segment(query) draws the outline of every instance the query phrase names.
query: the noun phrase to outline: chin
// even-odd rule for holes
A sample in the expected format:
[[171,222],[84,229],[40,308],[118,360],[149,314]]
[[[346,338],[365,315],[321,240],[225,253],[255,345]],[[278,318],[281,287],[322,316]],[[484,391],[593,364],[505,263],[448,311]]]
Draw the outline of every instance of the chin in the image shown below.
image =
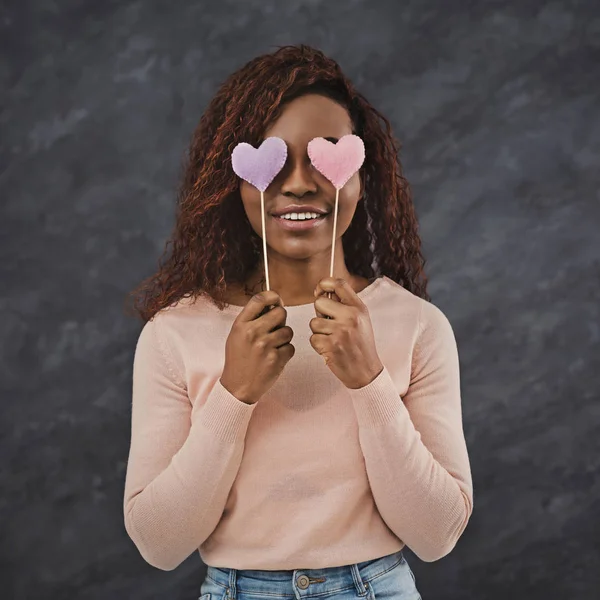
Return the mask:
[[286,258],[302,261],[303,260],[308,260],[320,254],[330,252],[330,246],[323,248],[315,248],[314,243],[312,244],[302,242],[296,247],[272,248],[268,246],[267,249],[268,253],[274,252]]

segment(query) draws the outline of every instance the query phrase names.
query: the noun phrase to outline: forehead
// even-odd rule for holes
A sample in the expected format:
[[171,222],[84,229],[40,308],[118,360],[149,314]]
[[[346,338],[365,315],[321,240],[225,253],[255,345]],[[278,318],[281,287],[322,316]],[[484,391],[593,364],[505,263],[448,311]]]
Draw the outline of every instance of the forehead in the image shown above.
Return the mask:
[[352,125],[349,114],[343,106],[331,99],[317,94],[307,94],[291,101],[283,107],[277,120],[266,130],[264,137],[276,136],[281,138],[289,145],[305,149],[308,142],[316,137],[331,137],[340,138],[345,135],[352,133]]

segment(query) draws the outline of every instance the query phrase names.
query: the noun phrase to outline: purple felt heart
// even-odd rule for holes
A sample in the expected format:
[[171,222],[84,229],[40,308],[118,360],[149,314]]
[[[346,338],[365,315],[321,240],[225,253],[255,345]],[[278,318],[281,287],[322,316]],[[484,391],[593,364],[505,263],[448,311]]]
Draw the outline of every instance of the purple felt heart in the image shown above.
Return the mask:
[[263,193],[284,165],[287,157],[287,146],[284,140],[278,137],[267,137],[257,149],[245,142],[238,143],[232,153],[232,164],[234,172],[241,178],[248,182]]

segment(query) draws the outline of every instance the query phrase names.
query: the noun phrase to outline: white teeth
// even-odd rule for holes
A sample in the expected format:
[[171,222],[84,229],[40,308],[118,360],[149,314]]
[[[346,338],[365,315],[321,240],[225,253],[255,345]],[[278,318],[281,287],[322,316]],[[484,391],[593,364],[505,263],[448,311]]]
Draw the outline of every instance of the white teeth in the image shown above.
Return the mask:
[[320,216],[322,216],[317,213],[289,213],[284,215],[280,215],[280,219],[281,218],[288,220],[303,220],[317,218]]

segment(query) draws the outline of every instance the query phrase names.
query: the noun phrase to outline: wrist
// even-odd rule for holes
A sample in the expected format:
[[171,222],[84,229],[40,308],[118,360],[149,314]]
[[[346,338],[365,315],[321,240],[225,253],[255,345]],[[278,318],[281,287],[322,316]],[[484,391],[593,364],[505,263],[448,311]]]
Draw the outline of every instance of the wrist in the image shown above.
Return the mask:
[[359,379],[357,383],[351,386],[347,386],[351,389],[359,389],[365,387],[377,379],[384,369],[384,365],[380,362],[379,365],[373,369],[369,371],[367,375]]
[[250,396],[250,395],[246,393],[241,390],[239,390],[234,386],[230,385],[222,376],[220,380],[221,385],[233,396],[240,401],[246,404],[253,404],[254,400]]

